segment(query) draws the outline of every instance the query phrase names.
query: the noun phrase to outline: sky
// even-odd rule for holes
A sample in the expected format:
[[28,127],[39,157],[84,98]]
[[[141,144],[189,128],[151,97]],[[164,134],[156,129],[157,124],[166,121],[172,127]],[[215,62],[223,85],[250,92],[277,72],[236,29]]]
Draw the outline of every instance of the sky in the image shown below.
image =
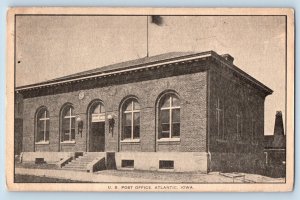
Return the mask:
[[[115,63],[141,58],[147,56],[147,16],[17,16],[16,25],[16,87],[40,82],[83,71]],[[149,56],[176,51],[190,51],[199,52],[212,50],[220,54],[228,53],[234,57],[234,64],[241,69],[273,90],[273,94],[267,97],[265,103],[265,135],[273,134],[276,111],[282,111],[284,118],[285,116],[285,16],[163,16],[163,24],[159,26],[149,21],[149,49]]]

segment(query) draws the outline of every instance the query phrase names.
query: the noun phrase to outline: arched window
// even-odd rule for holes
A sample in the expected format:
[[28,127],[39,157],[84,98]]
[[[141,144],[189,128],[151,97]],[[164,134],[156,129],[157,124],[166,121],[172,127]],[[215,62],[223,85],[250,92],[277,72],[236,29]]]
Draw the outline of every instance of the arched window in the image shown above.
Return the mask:
[[97,102],[93,104],[91,108],[91,122],[101,122],[105,121],[105,109],[102,103],[101,102]]
[[63,108],[61,116],[61,124],[62,122],[61,131],[61,142],[66,142],[75,141],[75,119],[76,117],[74,113],[74,108],[70,105],[69,105],[64,108]]
[[35,142],[39,143],[48,142],[49,142],[49,128],[50,122],[49,113],[47,109],[46,108],[42,108],[37,112],[36,119],[36,137]]
[[158,123],[159,121],[158,132],[158,139],[165,138],[180,138],[180,102],[178,97],[174,94],[165,94],[161,99],[159,103],[159,118]]
[[140,137],[140,106],[137,100],[132,98],[127,100],[126,100],[124,104],[123,103],[122,113],[123,123],[122,130],[122,135],[121,139],[124,140],[128,140],[139,139]]

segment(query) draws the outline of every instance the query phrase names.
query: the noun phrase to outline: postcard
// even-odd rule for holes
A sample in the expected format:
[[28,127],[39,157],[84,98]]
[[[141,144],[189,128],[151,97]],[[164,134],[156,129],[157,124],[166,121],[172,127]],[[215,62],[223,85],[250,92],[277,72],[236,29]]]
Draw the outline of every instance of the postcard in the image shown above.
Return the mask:
[[289,8],[57,8],[9,8],[7,15],[7,68],[6,169],[7,189],[13,191],[87,191],[132,192],[227,192],[292,191],[294,182],[294,10]]

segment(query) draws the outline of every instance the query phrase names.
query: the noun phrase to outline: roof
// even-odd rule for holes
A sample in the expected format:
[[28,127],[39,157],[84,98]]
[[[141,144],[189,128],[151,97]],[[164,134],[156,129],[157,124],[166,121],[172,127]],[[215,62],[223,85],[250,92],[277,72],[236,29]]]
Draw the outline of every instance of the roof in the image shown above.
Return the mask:
[[213,57],[220,61],[228,67],[236,72],[245,79],[257,86],[263,91],[267,94],[271,94],[273,91],[269,88],[246,73],[231,63],[230,63],[224,58],[213,51],[208,51],[204,52],[173,52],[147,57],[137,59],[119,63],[105,66],[98,67],[94,69],[77,73],[46,81],[34,84],[17,87],[15,91],[22,91],[35,89],[39,88],[55,86],[66,83],[77,81],[87,80],[93,78],[97,78],[124,73],[131,71],[143,70],[144,69],[151,68],[163,65],[170,65],[181,62],[192,61],[196,61],[203,58],[209,57]]
[[[55,81],[64,80],[70,78],[74,78],[83,76],[87,76],[93,74],[100,73],[108,71],[113,71],[123,69],[125,69],[132,66],[140,65],[144,65],[150,63],[156,62],[169,59],[195,54],[195,52],[171,52],[163,54],[162,54],[149,57],[146,57],[128,61],[109,65],[101,67],[96,68],[94,69],[81,72],[62,77],[55,79],[49,80],[51,81]],[[45,81],[48,82],[50,81]]]

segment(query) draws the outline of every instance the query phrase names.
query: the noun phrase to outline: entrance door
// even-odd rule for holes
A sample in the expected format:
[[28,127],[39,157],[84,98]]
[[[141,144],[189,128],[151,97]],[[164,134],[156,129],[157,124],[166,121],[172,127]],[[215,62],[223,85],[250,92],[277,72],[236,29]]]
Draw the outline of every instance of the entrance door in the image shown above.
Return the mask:
[[103,104],[100,102],[96,102],[91,108],[90,117],[89,144],[89,151],[92,152],[100,152],[105,151],[105,110]]

